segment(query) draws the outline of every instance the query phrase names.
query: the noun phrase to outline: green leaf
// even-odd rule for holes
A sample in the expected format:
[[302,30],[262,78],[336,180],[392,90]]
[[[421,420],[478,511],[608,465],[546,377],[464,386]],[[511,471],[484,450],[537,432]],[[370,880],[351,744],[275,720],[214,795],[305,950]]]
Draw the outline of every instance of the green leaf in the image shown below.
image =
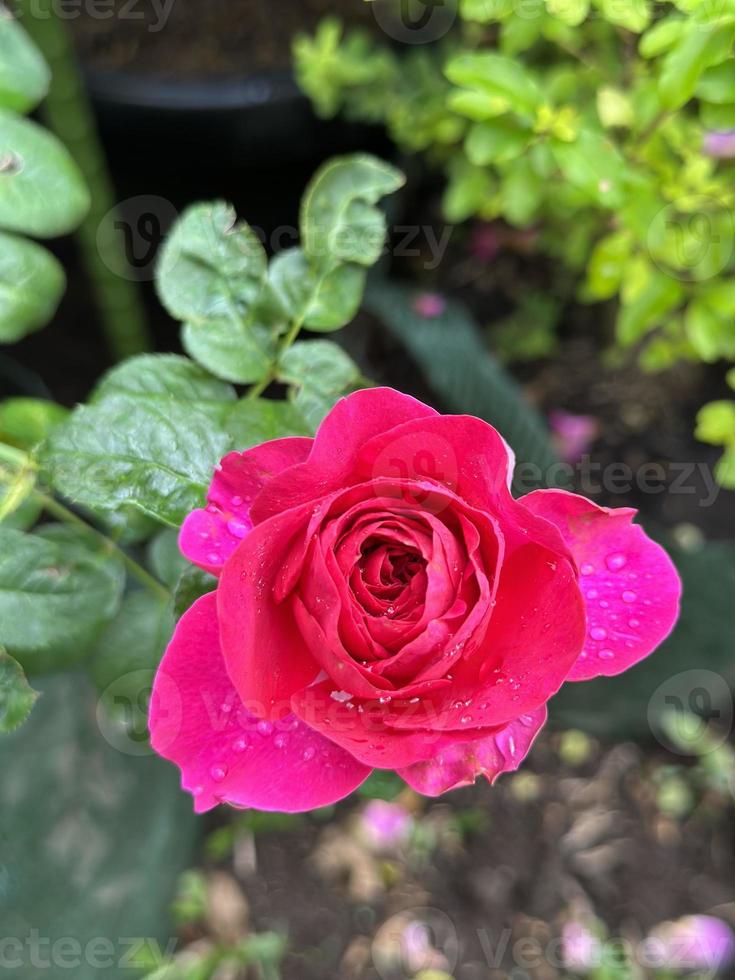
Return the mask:
[[233,445],[239,452],[264,442],[287,437],[312,435],[313,431],[309,427],[294,405],[285,400],[253,399],[241,399],[230,411],[224,423],[226,431],[230,435]]
[[735,26],[729,23],[710,28],[691,22],[687,31],[665,57],[659,81],[659,95],[664,108],[671,110],[680,108],[693,96],[700,78],[705,70],[722,62],[729,54],[735,34]]
[[718,483],[727,489],[735,489],[735,441],[727,447],[724,453],[716,465],[715,470],[715,475]]
[[616,296],[620,288],[631,251],[632,241],[630,233],[622,231],[607,235],[596,244],[590,257],[587,269],[587,277],[582,291],[584,300],[595,301],[608,299]]
[[679,281],[655,269],[650,269],[647,277],[642,287],[630,296],[623,290],[622,297],[623,305],[619,314],[616,328],[618,341],[625,347],[637,342],[651,329],[661,324],[665,317],[679,306],[684,294],[683,286]]
[[178,529],[164,528],[153,537],[148,544],[147,549],[148,564],[155,577],[168,586],[174,588],[188,563],[179,549],[178,540],[179,533]]
[[35,243],[19,237],[0,232],[0,343],[12,343],[45,325],[52,319],[64,292],[66,281],[64,269],[51,253]]
[[68,417],[69,410],[55,403],[41,399],[18,397],[0,402],[0,440],[25,450],[31,450],[48,436],[54,427]]
[[714,104],[732,106],[735,101],[735,59],[730,58],[722,63],[705,71],[698,80],[695,92],[697,98]]
[[[702,671],[701,682],[707,695],[708,672],[719,674],[731,684],[734,680],[731,637],[732,597],[735,592],[735,548],[730,542],[709,542],[699,551],[686,553],[667,545],[682,578],[684,599],[680,619],[671,637],[651,656],[624,674],[581,683],[567,683],[550,703],[550,717],[555,726],[574,727],[596,735],[614,739],[628,737],[652,738],[651,722],[656,718],[648,713],[668,699],[683,697],[684,704],[688,705],[692,691],[690,670]],[[709,707],[714,712],[732,707],[727,684],[723,682],[721,694],[727,698],[727,703],[712,703]],[[681,673],[683,686],[676,683]]]
[[465,150],[471,163],[477,167],[512,160],[521,155],[531,139],[531,134],[507,116],[488,121],[475,123],[470,129],[465,141]]
[[[519,464],[529,464],[534,473],[533,486],[564,485],[565,479],[558,469],[558,459],[552,448],[544,421],[524,397],[517,383],[490,354],[481,341],[479,331],[462,305],[450,301],[443,316],[430,320],[419,317],[413,310],[414,291],[398,285],[380,282],[369,287],[365,305],[402,344],[420,368],[427,382],[448,411],[477,415],[495,426],[516,452]],[[519,473],[525,484],[527,474]]]
[[604,86],[597,91],[597,110],[600,121],[605,128],[630,127],[635,119],[635,110],[632,102],[627,93],[620,89],[613,86]]
[[697,416],[697,426],[695,434],[700,441],[716,445],[724,445],[728,443],[735,443],[735,402],[722,400],[709,403],[700,410]]
[[713,363],[721,358],[735,359],[735,332],[732,325],[732,319],[722,307],[707,300],[706,296],[701,296],[688,306],[684,320],[686,334],[688,339],[701,359],[708,363]]
[[181,575],[174,592],[174,615],[176,620],[180,619],[196,600],[211,592],[217,588],[217,579],[208,573],[194,566],[188,566]]
[[552,141],[552,149],[558,165],[567,181],[573,186],[584,192],[591,202],[603,207],[612,208],[618,207],[624,201],[623,179],[625,175],[625,161],[613,143],[603,135],[591,130],[583,130],[575,142]]
[[679,15],[671,15],[658,21],[645,32],[639,43],[639,54],[646,59],[653,59],[668,51],[687,33],[688,21]]
[[7,734],[22,725],[27,719],[39,695],[30,686],[20,665],[0,646],[0,733]]
[[0,8],[0,107],[22,113],[26,113],[35,107],[46,94],[50,79],[50,72],[41,54],[25,32],[4,8]]
[[283,354],[278,366],[278,379],[294,388],[293,397],[294,405],[306,421],[315,429],[327,413],[344,393],[356,386],[360,378],[359,369],[343,349],[329,341],[315,340],[296,343]]
[[590,0],[545,0],[547,11],[569,26],[575,27],[582,23],[588,15],[590,7]]
[[319,170],[310,183],[302,200],[300,219],[303,252],[318,269],[332,269],[336,264],[349,263],[369,267],[379,259],[385,243],[386,223],[384,214],[375,206],[382,197],[393,193],[405,184],[405,177],[400,171],[377,158],[362,153],[330,160]]
[[626,0],[622,3],[618,0],[595,0],[596,5],[601,11],[605,19],[613,25],[624,28],[635,33],[640,33],[645,30],[651,21],[652,13],[651,3],[647,0]]
[[349,323],[357,315],[364,291],[367,270],[356,264],[341,265],[331,271],[321,272],[309,261],[301,249],[293,248],[279,254],[271,263],[269,277],[271,289],[283,308],[290,322],[299,322],[312,331],[327,332],[337,330]]
[[218,420],[222,419],[236,399],[236,394],[231,385],[213,377],[186,357],[172,354],[144,354],[128,359],[105,374],[95,389],[90,400],[94,404],[100,404],[108,400],[122,396],[131,401],[139,401],[142,406],[155,405],[163,409],[174,403],[194,408]]
[[449,178],[442,202],[443,212],[448,222],[459,223],[480,212],[483,206],[490,197],[494,188],[492,177],[487,169],[472,166],[463,154],[459,154],[452,158],[449,168]]
[[500,100],[507,110],[511,109],[519,113],[533,116],[542,101],[541,92],[534,78],[520,61],[492,52],[484,52],[464,53],[451,59],[445,67],[445,74],[452,83],[473,91],[478,91],[493,99]]
[[116,741],[112,724],[104,725],[102,735],[98,719],[105,719],[91,685],[82,674],[42,679],[42,695],[24,728],[0,740],[0,764],[4,789],[2,823],[3,877],[0,906],[4,935],[17,937],[23,944],[19,974],[27,980],[56,980],[67,975],[77,980],[95,980],[103,974],[114,980],[138,976],[132,960],[145,954],[162,957],[176,934],[168,912],[178,876],[192,860],[200,821],[193,814],[190,796],[181,792],[177,768],[151,755],[145,744]]
[[61,525],[46,525],[33,535],[0,526],[0,642],[29,674],[64,668],[83,659],[105,623],[114,616],[118,608],[124,583],[124,571],[121,562],[83,533]]
[[198,324],[186,323],[183,327],[181,335],[182,346],[188,355],[217,377],[239,384],[251,384],[259,381],[267,375],[271,367],[276,348],[272,333],[261,324],[247,323],[231,319],[213,319]]
[[[148,590],[137,590],[126,596],[117,615],[107,626],[95,645],[89,668],[97,688],[101,693],[107,691],[114,685],[114,697],[104,699],[113,714],[121,703],[127,711],[139,703],[140,692],[152,684],[154,675],[173,632],[174,622],[172,603]],[[140,719],[140,727],[145,728],[146,718]]]
[[176,319],[196,325],[211,320],[247,320],[264,284],[267,266],[265,251],[258,237],[245,222],[237,223],[235,209],[224,201],[192,205],[184,212],[173,227],[162,249],[157,269],[156,283],[160,299],[170,314]]
[[89,209],[89,196],[80,171],[68,152],[55,137],[36,124],[0,109],[0,228],[40,237],[54,237],[70,232],[81,222]]
[[54,430],[41,452],[41,461],[48,471],[53,485],[60,493],[86,506],[109,510],[129,503],[162,523],[178,526],[189,512],[202,503],[215,466],[230,447],[230,439],[206,412],[173,400],[163,401],[118,395],[93,405],[78,407],[68,420]]

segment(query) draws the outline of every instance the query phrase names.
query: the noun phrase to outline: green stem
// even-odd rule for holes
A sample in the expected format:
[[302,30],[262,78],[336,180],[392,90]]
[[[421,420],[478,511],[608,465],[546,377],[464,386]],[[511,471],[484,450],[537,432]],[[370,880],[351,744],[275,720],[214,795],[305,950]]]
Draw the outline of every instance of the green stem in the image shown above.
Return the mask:
[[0,459],[18,468],[23,468],[28,465],[30,458],[27,453],[12,446],[0,442]]
[[304,318],[300,316],[291,326],[289,330],[282,340],[278,347],[275,359],[269,371],[263,379],[251,387],[248,392],[246,397],[249,401],[260,396],[276,377],[277,365],[283,353],[291,347],[297,338],[303,326]]
[[144,568],[133,559],[111,539],[51,496],[37,489],[33,493],[49,514],[63,522],[83,529],[95,535],[109,551],[117,555],[123,562],[131,575],[161,598],[165,600],[170,599],[170,592]]
[[42,107],[42,115],[73,156],[83,174],[91,195],[91,209],[77,232],[77,238],[100,313],[102,328],[113,356],[119,360],[153,348],[146,325],[146,316],[135,274],[131,268],[111,214],[118,204],[96,128],[95,120],[83,83],[67,28],[55,11],[56,0],[16,0],[24,27],[38,46],[51,68],[53,77],[49,93]]

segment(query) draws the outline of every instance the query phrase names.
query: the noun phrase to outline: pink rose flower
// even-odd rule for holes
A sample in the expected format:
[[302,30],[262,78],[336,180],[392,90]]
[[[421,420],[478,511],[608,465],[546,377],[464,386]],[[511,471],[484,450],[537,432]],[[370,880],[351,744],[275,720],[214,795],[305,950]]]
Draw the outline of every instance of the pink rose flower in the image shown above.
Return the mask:
[[395,770],[417,791],[430,796],[517,768],[546,719],[546,704],[564,682],[620,673],[648,655],[669,633],[677,617],[681,583],[669,558],[633,521],[632,509],[608,510],[564,491],[536,491],[517,501],[509,493],[513,454],[496,430],[474,416],[442,416],[422,403],[388,388],[359,391],[340,401],[324,420],[314,440],[288,437],[225,457],[215,473],[206,508],[191,513],[181,529],[180,545],[187,558],[219,577],[218,588],[195,603],[181,619],[160,666],[152,694],[149,722],[154,750],[176,763],[200,813],[221,804],[296,812],[330,804],[351,793],[375,768]]

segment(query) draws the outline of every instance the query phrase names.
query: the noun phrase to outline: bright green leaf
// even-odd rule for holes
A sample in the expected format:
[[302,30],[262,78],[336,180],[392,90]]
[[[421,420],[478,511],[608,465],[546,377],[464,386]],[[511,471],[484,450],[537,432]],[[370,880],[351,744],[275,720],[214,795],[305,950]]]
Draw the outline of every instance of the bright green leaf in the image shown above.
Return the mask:
[[26,721],[39,695],[30,686],[20,665],[0,646],[0,733],[8,733],[16,729]]
[[650,23],[652,15],[652,8],[650,0],[605,0],[595,0],[596,5],[601,11],[606,20],[613,25],[624,28],[635,33],[642,33]]
[[259,381],[268,374],[275,354],[274,338],[269,330],[260,324],[223,318],[197,323],[186,323],[182,329],[181,340],[183,348],[192,358],[217,377],[239,384],[251,384]]
[[611,298],[617,294],[624,276],[626,264],[631,252],[631,235],[626,232],[616,232],[602,238],[595,246],[588,263],[586,281],[583,288],[583,299],[597,301]]
[[161,522],[178,526],[189,512],[202,503],[216,465],[230,447],[230,439],[207,413],[173,400],[167,403],[120,395],[106,398],[98,404],[78,407],[67,421],[56,428],[43,448],[41,460],[49,472],[53,486],[65,496],[89,507],[107,509],[131,504]]
[[589,12],[590,6],[590,0],[545,0],[548,12],[569,26],[575,27],[582,23],[586,18]]
[[700,78],[705,70],[722,62],[729,54],[735,34],[735,26],[729,23],[710,28],[691,22],[687,31],[665,57],[659,81],[659,93],[662,104],[667,109],[671,110],[681,108],[694,94]]
[[735,443],[726,448],[725,452],[716,465],[715,470],[715,475],[718,482],[724,487],[728,489],[735,489]]
[[197,324],[211,320],[247,320],[264,284],[267,262],[262,244],[248,224],[238,223],[234,209],[224,201],[192,205],[183,213],[172,229],[162,249],[157,270],[157,289],[162,302],[171,315],[181,321]]
[[643,286],[632,295],[622,294],[623,305],[619,313],[616,330],[619,342],[625,347],[637,342],[651,329],[662,324],[668,314],[678,307],[684,295],[682,284],[677,280],[655,269],[649,269],[648,275]]
[[707,404],[700,410],[697,416],[697,426],[695,434],[700,441],[716,445],[725,445],[729,443],[735,443],[735,402],[722,400]]
[[614,208],[623,202],[623,180],[625,173],[625,163],[620,153],[611,141],[601,134],[590,130],[583,130],[577,140],[571,143],[553,140],[552,149],[558,165],[567,181],[573,186],[581,191],[593,202],[603,207]]
[[522,154],[531,139],[531,134],[508,117],[502,117],[497,119],[476,123],[471,127],[465,141],[465,150],[471,163],[476,166],[481,166],[513,160]]
[[316,340],[298,342],[283,354],[278,367],[278,379],[294,388],[294,404],[307,422],[315,428],[342,395],[358,383],[360,376],[359,369],[342,348],[329,341]]
[[335,264],[352,263],[368,267],[375,263],[383,251],[386,233],[386,220],[382,212],[375,206],[382,197],[393,193],[405,184],[405,177],[400,171],[375,157],[363,154],[331,159],[317,173],[309,184],[302,201],[300,219],[303,251],[318,268],[333,268]]
[[231,385],[212,376],[187,358],[172,354],[144,354],[129,359],[107,372],[96,387],[90,401],[97,404],[119,396],[138,401],[143,405],[155,405],[163,409],[173,403],[191,407],[207,414],[216,419],[221,419],[237,397]]
[[639,54],[646,59],[653,59],[665,53],[677,43],[687,31],[688,23],[686,19],[677,15],[671,15],[656,22],[641,38],[639,44]]
[[66,279],[63,268],[51,253],[35,243],[19,237],[0,232],[0,343],[11,343],[44,326],[51,320],[63,295]]
[[23,667],[27,673],[39,673],[68,667],[84,657],[103,626],[117,611],[124,582],[124,570],[121,563],[108,551],[87,535],[61,525],[46,525],[34,535],[0,527],[0,643]]
[[354,318],[359,308],[365,287],[366,271],[363,267],[353,264],[341,265],[328,272],[320,272],[306,257],[302,249],[294,248],[280,253],[271,263],[269,274],[270,286],[291,322],[299,322],[312,331],[325,332],[340,329]]
[[542,101],[540,89],[534,78],[521,62],[508,57],[491,52],[484,52],[463,53],[450,60],[445,69],[445,74],[452,83],[473,91],[478,91],[494,98],[504,100],[506,107],[522,114],[533,115]]
[[264,442],[287,437],[312,435],[312,431],[294,406],[289,401],[265,399],[245,399],[238,402],[229,412],[224,422],[224,426],[231,438],[235,449],[242,451]]
[[0,402],[0,440],[25,450],[31,450],[47,436],[53,428],[67,417],[69,413],[67,409],[55,403],[41,399],[18,397]]
[[79,169],[68,152],[54,136],[35,123],[3,110],[0,114],[0,228],[40,237],[54,237],[72,231],[83,219],[89,207],[89,196]]
[[695,93],[698,98],[711,103],[732,106],[735,102],[735,59],[731,58],[722,63],[705,71],[698,80]]
[[28,112],[37,105],[46,94],[50,78],[50,72],[41,54],[26,33],[4,8],[0,6],[0,107],[23,113]]

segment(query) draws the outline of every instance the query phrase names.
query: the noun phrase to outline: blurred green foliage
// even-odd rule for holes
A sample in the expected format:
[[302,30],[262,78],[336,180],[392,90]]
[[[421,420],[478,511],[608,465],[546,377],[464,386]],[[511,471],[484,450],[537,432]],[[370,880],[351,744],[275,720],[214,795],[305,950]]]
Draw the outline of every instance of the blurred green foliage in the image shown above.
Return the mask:
[[[618,299],[616,338],[620,348],[636,348],[646,370],[662,370],[682,359],[705,361],[735,360],[735,217],[735,56],[735,2],[705,3],[694,0],[612,3],[607,0],[539,0],[532,2],[461,0],[459,25],[439,43],[395,49],[358,32],[345,34],[336,19],[325,20],[314,35],[297,37],[294,47],[297,77],[319,113],[384,123],[401,149],[422,153],[447,176],[442,208],[448,222],[500,219],[517,228],[536,227],[538,247],[577,277],[579,301],[590,303]],[[725,485],[735,485],[735,423],[713,408],[728,426],[723,444],[729,449],[718,474]],[[534,354],[543,357],[549,333],[539,329]]]

